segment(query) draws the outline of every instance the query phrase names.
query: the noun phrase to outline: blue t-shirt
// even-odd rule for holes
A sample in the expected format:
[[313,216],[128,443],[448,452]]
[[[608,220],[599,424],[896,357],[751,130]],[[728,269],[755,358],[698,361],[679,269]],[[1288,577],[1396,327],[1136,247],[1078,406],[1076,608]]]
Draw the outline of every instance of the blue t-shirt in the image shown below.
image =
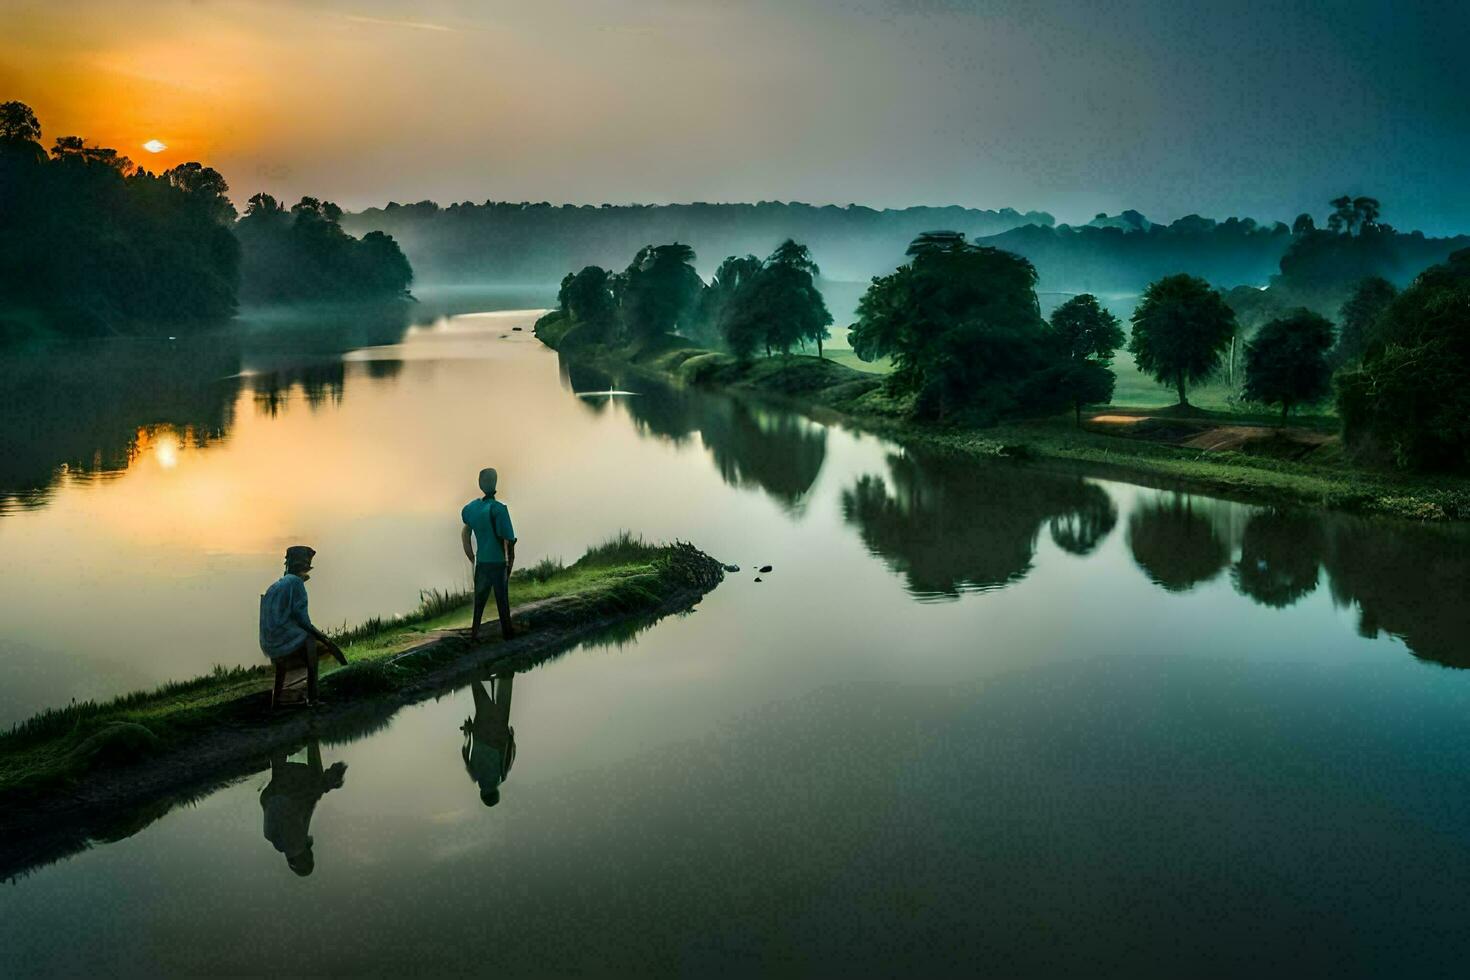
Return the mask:
[[505,555],[502,542],[516,540],[508,509],[504,504],[491,497],[474,499],[465,505],[461,513],[463,523],[471,529],[476,540],[477,564],[505,564]]

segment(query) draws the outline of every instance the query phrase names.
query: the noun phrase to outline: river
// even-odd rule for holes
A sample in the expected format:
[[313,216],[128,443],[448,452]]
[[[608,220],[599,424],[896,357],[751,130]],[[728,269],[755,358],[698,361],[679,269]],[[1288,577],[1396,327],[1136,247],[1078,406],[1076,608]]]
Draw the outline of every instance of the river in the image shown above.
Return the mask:
[[[211,341],[118,341],[10,361],[0,463],[0,723],[44,707],[255,661],[256,600],[291,542],[318,548],[310,601],[319,624],[411,610],[421,588],[465,585],[458,516],[481,466],[496,465],[521,541],[520,561],[575,556],[617,530],[691,541],[740,569],[689,614],[585,644],[513,681],[487,679],[402,710],[372,732],[338,733],[184,805],[121,816],[114,837],[0,886],[0,972],[667,974],[1245,973],[1273,968],[1369,975],[1454,971],[1470,951],[1462,904],[1470,878],[1470,553],[1463,532],[1272,509],[1079,475],[931,457],[871,436],[720,396],[666,390],[567,366],[529,334],[546,290],[440,294],[407,311],[248,318]],[[517,750],[495,806],[485,807],[465,747],[489,696],[507,708]],[[310,816],[312,871],[303,877],[262,830],[279,800]],[[316,752],[341,786],[309,785]]]

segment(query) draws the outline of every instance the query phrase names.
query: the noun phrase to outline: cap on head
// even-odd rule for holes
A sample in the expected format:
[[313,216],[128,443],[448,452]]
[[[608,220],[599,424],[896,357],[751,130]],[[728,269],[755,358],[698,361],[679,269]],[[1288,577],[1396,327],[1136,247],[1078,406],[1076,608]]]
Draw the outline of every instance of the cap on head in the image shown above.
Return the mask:
[[312,548],[304,545],[295,545],[287,548],[285,555],[285,564],[288,571],[300,569],[310,569],[316,551]]
[[482,492],[487,495],[492,494],[496,491],[498,479],[498,473],[496,469],[492,468],[485,468],[480,471],[478,479],[479,486]]

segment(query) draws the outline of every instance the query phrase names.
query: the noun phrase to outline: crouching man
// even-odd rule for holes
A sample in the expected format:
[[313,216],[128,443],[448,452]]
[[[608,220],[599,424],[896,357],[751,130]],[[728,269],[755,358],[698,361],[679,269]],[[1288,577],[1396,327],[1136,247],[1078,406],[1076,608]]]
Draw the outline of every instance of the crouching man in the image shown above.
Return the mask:
[[280,703],[287,672],[293,668],[305,668],[307,675],[307,704],[314,707],[320,704],[318,693],[318,659],[323,650],[345,665],[347,661],[339,647],[313,625],[308,614],[308,600],[305,582],[310,578],[315,550],[299,544],[288,548],[285,557],[285,574],[270,586],[260,599],[259,645],[275,667],[275,679],[272,700],[273,707]]

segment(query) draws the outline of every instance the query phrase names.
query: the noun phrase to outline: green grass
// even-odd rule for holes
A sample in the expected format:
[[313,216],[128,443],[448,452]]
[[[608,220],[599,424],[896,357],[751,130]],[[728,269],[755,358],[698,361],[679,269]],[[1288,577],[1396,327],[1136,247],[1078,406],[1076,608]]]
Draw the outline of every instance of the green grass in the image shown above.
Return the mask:
[[890,358],[883,358],[873,362],[866,362],[862,360],[849,348],[834,348],[830,347],[825,350],[825,356],[834,362],[861,372],[882,375],[890,374],[893,367]]
[[[273,670],[265,663],[255,667],[216,668],[209,674],[100,702],[85,701],[43,711],[0,734],[0,797],[44,791],[99,767],[136,761],[181,744],[215,725],[244,721],[258,723],[273,680]],[[533,629],[575,624],[585,618],[651,610],[681,586],[711,587],[719,574],[716,564],[687,545],[653,545],[625,532],[591,549],[569,567],[550,559],[514,573],[511,590],[519,625]],[[422,661],[394,657],[424,643],[432,631],[469,626],[471,595],[459,591],[423,592],[419,607],[405,616],[373,620],[335,634],[350,663],[345,667],[323,665],[322,690],[329,699],[356,698],[390,691],[463,651],[452,647]],[[557,600],[530,611],[525,608],[542,600]]]

